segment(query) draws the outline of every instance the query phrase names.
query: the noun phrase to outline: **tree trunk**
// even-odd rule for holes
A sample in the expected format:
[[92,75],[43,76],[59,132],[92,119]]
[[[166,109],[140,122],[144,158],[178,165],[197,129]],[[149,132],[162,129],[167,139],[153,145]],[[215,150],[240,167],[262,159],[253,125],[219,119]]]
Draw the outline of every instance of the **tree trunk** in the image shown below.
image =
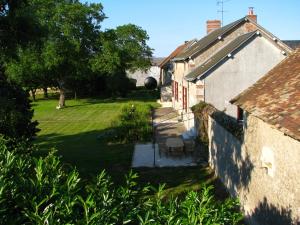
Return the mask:
[[64,108],[65,106],[65,92],[64,83],[63,81],[59,81],[59,94],[60,92],[59,102],[57,108],[58,109]]
[[64,88],[60,88],[59,91],[60,92],[59,103],[58,107],[61,108],[65,107],[65,92]]
[[48,96],[47,87],[44,87],[43,90],[44,94],[44,98],[48,99]]
[[31,91],[30,89],[33,101],[37,101],[36,100],[35,92],[36,94],[36,89],[31,89]]

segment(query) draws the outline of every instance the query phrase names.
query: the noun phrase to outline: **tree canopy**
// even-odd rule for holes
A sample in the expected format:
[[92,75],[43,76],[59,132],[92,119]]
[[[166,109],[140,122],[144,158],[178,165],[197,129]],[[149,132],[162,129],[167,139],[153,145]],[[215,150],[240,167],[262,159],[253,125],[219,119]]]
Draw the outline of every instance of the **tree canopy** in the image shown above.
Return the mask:
[[33,23],[38,27],[39,32],[36,32],[34,41],[28,45],[20,47],[18,44],[13,58],[6,62],[6,73],[10,80],[17,82],[25,88],[32,90],[50,85],[59,89],[60,95],[58,107],[61,108],[65,106],[65,95],[67,90],[87,89],[91,87],[90,82],[98,83],[96,81],[104,82],[104,85],[99,85],[98,88],[105,88],[111,92],[118,92],[125,93],[129,81],[126,77],[126,71],[129,70],[133,71],[139,69],[146,70],[150,65],[150,58],[152,55],[152,50],[147,44],[148,36],[146,31],[136,25],[130,24],[119,26],[114,29],[101,30],[101,23],[106,18],[101,4],[94,4],[82,3],[77,0],[27,0],[28,6],[22,5],[22,8],[30,8],[30,18],[34,17]]

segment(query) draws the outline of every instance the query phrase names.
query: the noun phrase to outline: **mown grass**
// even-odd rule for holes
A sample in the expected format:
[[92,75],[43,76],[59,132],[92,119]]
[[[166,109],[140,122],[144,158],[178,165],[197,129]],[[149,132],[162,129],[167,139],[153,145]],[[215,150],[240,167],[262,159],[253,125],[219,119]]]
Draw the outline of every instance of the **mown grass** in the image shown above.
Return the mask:
[[[149,104],[154,107],[158,107],[156,100],[152,95],[144,91],[140,91],[133,94],[127,99],[90,99],[66,100],[67,107],[61,110],[56,110],[57,99],[43,100],[41,99],[33,104],[34,112],[34,119],[38,120],[40,130],[36,142],[41,150],[36,154],[46,154],[52,147],[56,148],[64,163],[74,166],[78,169],[83,178],[89,179],[98,174],[101,170],[105,169],[115,182],[117,184],[123,181],[124,176],[130,169],[134,145],[130,144],[107,143],[104,139],[98,137],[111,128],[112,122],[120,115],[122,107],[126,104],[131,103],[141,107]],[[178,195],[189,190],[199,190],[204,183],[209,184],[216,182],[211,171],[198,167],[191,168],[170,168],[140,169],[135,171],[139,173],[139,183],[149,183],[156,186],[161,183],[166,183],[166,193]],[[223,198],[224,194],[223,190],[218,187],[216,194]]]
[[158,106],[154,100],[145,101],[130,99],[124,99],[114,100],[108,99],[104,100],[100,99],[91,99],[67,100],[67,107],[61,110],[56,109],[57,100],[53,99],[49,100],[40,100],[32,104],[35,111],[34,115],[34,119],[38,121],[40,130],[36,142],[42,150],[38,154],[43,154],[53,147],[58,149],[58,153],[63,156],[63,161],[76,167],[84,177],[92,176],[98,173],[103,169],[107,169],[113,175],[124,174],[130,167],[134,144],[111,144],[107,143],[103,140],[98,138],[101,134],[111,127],[111,122],[117,118],[120,113],[123,106],[129,102],[142,107],[147,104],[154,106]]

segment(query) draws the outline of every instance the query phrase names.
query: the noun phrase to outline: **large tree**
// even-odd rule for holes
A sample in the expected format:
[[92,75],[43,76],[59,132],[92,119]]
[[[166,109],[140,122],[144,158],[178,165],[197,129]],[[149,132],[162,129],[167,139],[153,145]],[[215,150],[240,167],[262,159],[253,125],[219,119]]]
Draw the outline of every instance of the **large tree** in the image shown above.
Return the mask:
[[110,29],[101,33],[96,43],[95,49],[97,49],[90,61],[92,70],[101,76],[104,76],[106,81],[106,86],[112,94],[118,94],[125,95],[131,85],[126,75],[126,70],[134,71],[139,69],[143,70],[147,70],[151,64],[150,59],[152,55],[152,49],[147,45],[147,41],[149,38],[146,31],[136,25],[130,24],[119,26],[115,29]]
[[92,69],[101,73],[112,74],[122,71],[124,72],[128,70],[134,71],[138,69],[144,70],[148,69],[150,65],[150,61],[152,54],[152,50],[146,43],[149,38],[146,31],[141,28],[137,26],[132,24],[125,25],[119,26],[115,29],[107,30],[100,35],[97,44],[98,42],[100,47],[91,60]]
[[27,0],[0,0],[0,51],[1,55],[0,62],[1,64],[5,60],[4,55],[14,56],[15,51],[18,46],[24,46],[29,43],[36,40],[36,38],[40,35],[40,31],[36,17],[35,18],[33,9]]
[[45,87],[48,82],[59,89],[60,95],[58,108],[65,107],[65,94],[67,89],[74,91],[80,89],[80,84],[87,84],[94,80],[105,82],[99,86],[107,88],[110,92],[123,93],[127,91],[129,81],[126,76],[126,70],[147,69],[150,65],[150,58],[153,52],[146,43],[149,38],[146,32],[141,28],[132,24],[120,26],[115,29],[101,30],[101,23],[105,18],[101,4],[84,4],[77,0],[27,0],[31,10],[30,15],[34,15],[34,22],[39,26],[39,34],[34,42],[24,48],[24,46],[15,51],[14,57],[7,62],[7,73],[11,79],[17,82],[24,87],[33,90],[38,87]]
[[[51,75],[51,79],[55,81],[60,93],[60,95],[58,107],[61,108],[65,106],[65,97],[66,87],[69,81],[85,75],[89,66],[88,61],[93,51],[94,40],[99,36],[100,30],[100,23],[105,18],[101,4],[83,4],[78,1],[58,1],[51,4],[46,0],[38,0],[34,1],[42,6],[52,7],[45,10],[52,10],[47,14],[47,18],[43,13],[39,13],[41,23],[46,27],[48,34],[44,43],[42,56],[45,62],[45,66]],[[42,11],[40,7],[38,11]]]

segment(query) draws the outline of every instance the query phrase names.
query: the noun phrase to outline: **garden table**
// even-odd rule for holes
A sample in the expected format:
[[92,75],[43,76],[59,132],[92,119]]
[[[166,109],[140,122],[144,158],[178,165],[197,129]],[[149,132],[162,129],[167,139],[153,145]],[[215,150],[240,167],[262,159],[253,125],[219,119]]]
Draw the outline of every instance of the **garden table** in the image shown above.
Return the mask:
[[174,151],[179,150],[183,152],[184,147],[184,143],[182,139],[178,137],[174,137],[170,138],[167,138],[166,143],[166,145],[169,151]]

